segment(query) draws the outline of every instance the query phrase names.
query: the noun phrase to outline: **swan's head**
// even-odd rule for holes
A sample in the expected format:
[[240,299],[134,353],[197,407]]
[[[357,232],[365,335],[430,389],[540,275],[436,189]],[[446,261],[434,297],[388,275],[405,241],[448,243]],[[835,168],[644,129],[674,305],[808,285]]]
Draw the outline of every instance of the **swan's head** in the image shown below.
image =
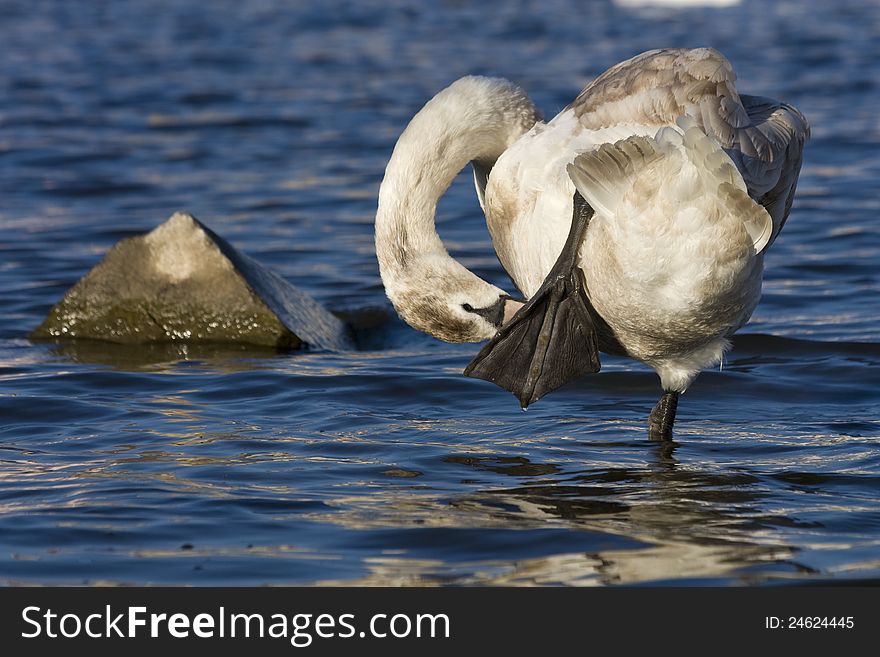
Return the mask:
[[386,271],[382,271],[387,293],[400,317],[413,327],[447,342],[477,342],[491,339],[503,323],[509,319],[522,304],[514,300],[501,289],[484,281],[449,257],[423,256],[396,275],[391,275]]

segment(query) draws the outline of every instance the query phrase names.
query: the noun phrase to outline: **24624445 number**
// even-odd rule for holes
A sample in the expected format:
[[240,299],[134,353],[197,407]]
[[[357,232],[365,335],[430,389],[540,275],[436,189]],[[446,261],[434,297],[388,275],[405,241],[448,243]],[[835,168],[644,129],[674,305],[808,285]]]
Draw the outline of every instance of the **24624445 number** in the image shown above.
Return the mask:
[[765,629],[852,629],[854,626],[854,617],[850,616],[842,617],[796,616],[787,617],[765,616]]

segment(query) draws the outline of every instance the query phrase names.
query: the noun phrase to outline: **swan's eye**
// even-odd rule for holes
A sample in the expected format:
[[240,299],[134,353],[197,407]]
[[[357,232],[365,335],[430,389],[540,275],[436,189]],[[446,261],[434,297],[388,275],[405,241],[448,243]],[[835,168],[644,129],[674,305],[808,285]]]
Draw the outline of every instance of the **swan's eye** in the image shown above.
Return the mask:
[[501,296],[497,302],[486,308],[474,308],[471,304],[466,303],[460,305],[466,311],[478,315],[496,327],[500,327],[503,320],[506,296]]

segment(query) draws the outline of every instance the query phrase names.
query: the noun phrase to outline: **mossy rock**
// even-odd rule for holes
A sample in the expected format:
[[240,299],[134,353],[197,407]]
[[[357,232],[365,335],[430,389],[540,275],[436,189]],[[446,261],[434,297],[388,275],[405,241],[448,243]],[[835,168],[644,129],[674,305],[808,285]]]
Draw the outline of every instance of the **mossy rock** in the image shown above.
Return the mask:
[[347,327],[304,292],[234,248],[189,214],[178,212],[151,232],[118,242],[100,262],[70,289],[31,335],[33,339],[96,339],[125,344],[180,342],[244,343],[258,346],[288,349],[308,345],[329,350],[345,350],[353,348]]

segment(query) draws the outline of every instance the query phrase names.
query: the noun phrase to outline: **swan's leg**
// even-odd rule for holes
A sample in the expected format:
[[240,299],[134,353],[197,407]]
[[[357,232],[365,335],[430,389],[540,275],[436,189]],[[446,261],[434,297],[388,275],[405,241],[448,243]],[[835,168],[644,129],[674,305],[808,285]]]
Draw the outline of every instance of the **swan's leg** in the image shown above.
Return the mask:
[[672,440],[672,432],[678,404],[679,393],[675,391],[665,391],[663,395],[654,407],[649,417],[649,426],[648,428],[649,438],[655,440]]
[[590,305],[579,261],[579,250],[594,211],[577,191],[574,196],[573,218],[568,239],[551,271],[535,294],[477,355],[464,371],[465,375],[493,382],[515,394],[524,408],[565,383],[584,374],[600,371],[597,334],[590,311]]

